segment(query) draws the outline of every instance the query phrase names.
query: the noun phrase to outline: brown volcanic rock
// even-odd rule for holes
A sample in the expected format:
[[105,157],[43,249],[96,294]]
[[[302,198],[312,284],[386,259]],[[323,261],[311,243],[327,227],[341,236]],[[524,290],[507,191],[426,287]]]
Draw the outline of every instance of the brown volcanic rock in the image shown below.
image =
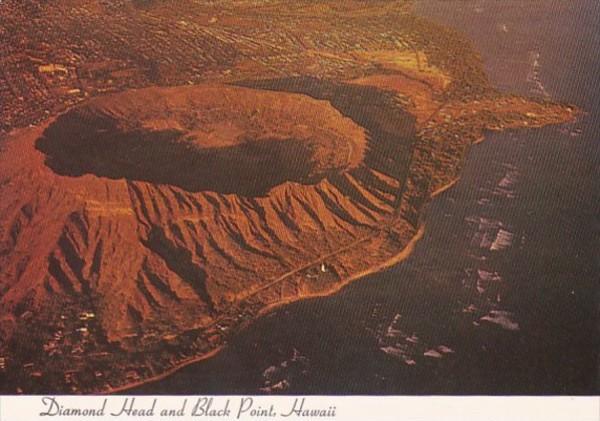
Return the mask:
[[[365,131],[326,102],[300,95],[221,86],[140,89],[94,100],[57,118],[44,129],[26,129],[5,141],[0,157],[0,222],[0,280],[3,335],[6,339],[27,310],[37,317],[58,317],[64,305],[97,312],[102,334],[110,341],[119,341],[130,334],[154,332],[161,335],[207,326],[229,307],[269,281],[365,233],[392,211],[392,199],[384,191],[398,188],[398,181],[371,170],[370,174],[382,191],[370,191],[345,169],[360,167],[366,148]],[[351,189],[361,200],[351,200],[342,188]],[[334,182],[323,176],[332,175]]]

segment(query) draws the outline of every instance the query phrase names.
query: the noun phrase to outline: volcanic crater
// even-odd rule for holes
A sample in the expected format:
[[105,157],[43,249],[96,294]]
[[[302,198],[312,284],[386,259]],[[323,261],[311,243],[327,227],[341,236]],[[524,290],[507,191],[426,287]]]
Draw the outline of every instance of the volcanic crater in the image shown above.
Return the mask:
[[154,88],[135,90],[94,100],[61,116],[47,128],[35,146],[47,155],[46,164],[59,175],[76,176],[91,174],[112,179],[125,179],[172,185],[193,192],[208,191],[254,196],[264,195],[273,187],[288,181],[312,185],[325,177],[358,165],[363,160],[366,142],[365,131],[351,120],[343,116],[328,103],[302,95],[262,91],[241,87],[208,85],[185,88]]
[[[12,182],[1,186],[9,199],[0,203],[0,216],[6,223],[0,234],[0,283],[5,286],[0,301],[5,311],[0,327],[5,337],[17,338],[28,323],[20,322],[23,307],[50,324],[62,322],[57,317],[91,311],[97,315],[97,343],[133,349],[161,348],[164,337],[185,341],[184,332],[195,332],[201,344],[214,324],[248,319],[270,305],[330,291],[368,265],[352,253],[356,245],[396,253],[398,245],[378,237],[382,224],[396,212],[407,175],[414,138],[414,118],[394,105],[393,98],[377,89],[308,78],[297,78],[246,86],[210,84],[180,87],[135,89],[90,100],[40,126],[24,130],[4,144],[0,170]],[[415,227],[402,228],[402,245],[414,234]]]

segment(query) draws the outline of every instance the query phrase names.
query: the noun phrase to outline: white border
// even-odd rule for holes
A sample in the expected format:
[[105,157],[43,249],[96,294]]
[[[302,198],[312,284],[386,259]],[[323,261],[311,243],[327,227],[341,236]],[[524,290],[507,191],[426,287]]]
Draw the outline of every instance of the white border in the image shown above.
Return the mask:
[[[212,397],[194,396],[54,396],[1,396],[0,401],[0,421],[73,420],[79,421],[138,420],[160,421],[165,420],[240,420],[244,421],[289,420],[390,421],[584,421],[600,421],[600,396],[586,397],[403,397],[323,396],[216,396]],[[106,403],[103,416],[52,415],[40,415],[47,412],[52,399],[64,408],[94,408],[98,410]],[[136,398],[134,408],[149,410],[156,399],[153,415],[120,414],[126,399]],[[304,409],[322,408],[325,412],[323,416],[305,416],[294,413],[284,416],[304,398]],[[198,410],[194,413],[194,407],[199,400],[203,403],[212,398],[211,410],[222,411],[229,400],[228,414],[207,415]],[[167,408],[174,410],[181,409],[187,399],[184,416],[160,416],[160,410]],[[252,415],[250,409],[239,415],[240,406],[250,404],[256,409],[263,409],[263,415]],[[331,407],[335,407],[335,415],[331,415]],[[272,407],[271,415],[264,415]]]

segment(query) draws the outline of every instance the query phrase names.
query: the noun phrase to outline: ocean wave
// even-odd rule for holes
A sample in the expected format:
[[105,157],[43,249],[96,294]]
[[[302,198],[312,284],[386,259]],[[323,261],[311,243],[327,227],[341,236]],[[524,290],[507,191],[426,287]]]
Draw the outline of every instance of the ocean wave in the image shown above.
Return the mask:
[[529,71],[527,75],[527,82],[532,85],[530,93],[534,95],[549,99],[550,95],[542,82],[540,75],[541,71],[540,54],[538,51],[532,51],[530,54],[530,60],[531,66]]

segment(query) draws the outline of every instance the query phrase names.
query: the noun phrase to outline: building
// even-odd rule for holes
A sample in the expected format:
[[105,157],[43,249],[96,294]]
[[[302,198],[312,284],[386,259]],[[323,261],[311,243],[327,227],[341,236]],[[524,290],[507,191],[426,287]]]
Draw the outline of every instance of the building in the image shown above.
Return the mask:
[[47,65],[42,65],[38,66],[38,69],[39,73],[47,74],[62,73],[63,75],[67,75],[69,70],[65,67],[61,65],[55,64],[45,64]]

